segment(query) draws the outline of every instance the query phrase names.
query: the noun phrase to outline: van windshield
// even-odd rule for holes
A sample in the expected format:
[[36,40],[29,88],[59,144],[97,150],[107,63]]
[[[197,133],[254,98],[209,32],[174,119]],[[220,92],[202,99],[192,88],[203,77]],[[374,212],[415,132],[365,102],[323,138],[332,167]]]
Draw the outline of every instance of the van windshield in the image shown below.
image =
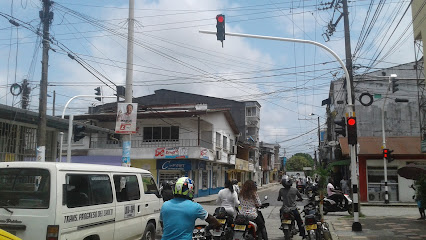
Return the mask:
[[37,209],[40,208],[44,209],[49,208],[50,190],[50,175],[49,171],[45,169],[29,168],[7,168],[5,169],[0,169],[0,207],[13,208]]

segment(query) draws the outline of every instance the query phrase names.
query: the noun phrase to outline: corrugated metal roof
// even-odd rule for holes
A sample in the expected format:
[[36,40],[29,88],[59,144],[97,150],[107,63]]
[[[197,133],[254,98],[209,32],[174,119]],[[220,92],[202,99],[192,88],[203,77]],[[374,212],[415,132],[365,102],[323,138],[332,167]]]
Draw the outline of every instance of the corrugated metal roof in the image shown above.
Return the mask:
[[[426,154],[421,153],[421,147],[420,143],[421,141],[420,137],[386,137],[386,147],[389,149],[394,150],[393,155],[416,155],[425,159],[426,159]],[[382,155],[382,137],[358,137],[358,142],[360,146],[360,150],[357,155]],[[339,140],[343,155],[349,155],[349,148],[347,138],[339,138]]]

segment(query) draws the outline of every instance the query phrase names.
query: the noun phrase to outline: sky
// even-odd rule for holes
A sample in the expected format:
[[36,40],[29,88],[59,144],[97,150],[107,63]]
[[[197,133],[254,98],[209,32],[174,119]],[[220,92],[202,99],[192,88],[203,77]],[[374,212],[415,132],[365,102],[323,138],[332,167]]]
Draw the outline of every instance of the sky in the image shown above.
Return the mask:
[[[321,101],[328,98],[330,82],[343,76],[343,71],[337,61],[323,49],[307,44],[243,38],[227,36],[223,44],[213,35],[199,33],[199,29],[215,31],[216,14],[225,14],[227,32],[311,40],[321,43],[333,50],[344,62],[345,50],[343,19],[337,24],[332,35],[325,36],[329,22],[335,23],[342,12],[342,7],[330,8],[330,3],[320,0],[225,1],[221,0],[167,0],[147,1],[135,0],[134,82],[133,97],[152,94],[159,89],[167,89],[241,101],[258,101],[261,105],[260,140],[269,143],[279,143],[283,154],[288,157],[298,152],[313,154],[318,145],[317,129],[319,117],[321,130],[325,127],[326,115],[326,106],[321,106]],[[56,0],[52,6],[54,15],[50,31],[52,40],[49,56],[48,91],[48,114],[52,115],[54,91],[56,96],[55,114],[60,116],[67,101],[75,95],[94,94],[94,88],[101,87],[104,96],[115,94],[115,85],[125,85],[126,71],[128,0]],[[352,53],[354,57],[355,74],[361,74],[366,72],[414,61],[412,15],[408,0],[351,0],[349,4],[349,16]],[[38,111],[39,86],[41,75],[41,42],[35,31],[40,25],[39,12],[42,8],[41,0],[2,0],[0,4],[0,104],[20,107],[21,96],[14,97],[10,92],[10,85],[28,79],[32,90],[29,110]],[[102,104],[94,99],[86,98],[73,101],[66,114],[87,114],[88,107]],[[22,25],[15,27],[8,22],[12,17]],[[70,59],[67,54],[75,56],[80,62]]]

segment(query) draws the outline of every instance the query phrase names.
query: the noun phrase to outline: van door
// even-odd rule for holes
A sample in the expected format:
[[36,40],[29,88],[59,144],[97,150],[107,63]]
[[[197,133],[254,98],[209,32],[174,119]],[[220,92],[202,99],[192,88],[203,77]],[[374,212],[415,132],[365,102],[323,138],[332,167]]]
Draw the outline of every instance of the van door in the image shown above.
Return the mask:
[[143,197],[145,200],[143,211],[143,214],[147,220],[147,221],[151,220],[155,220],[157,230],[159,227],[158,223],[159,217],[159,215],[162,203],[162,200],[160,195],[156,184],[151,174],[141,174],[142,181],[143,185],[143,193],[144,193]]
[[[110,175],[106,173],[90,173],[60,172],[58,175],[58,182],[65,182],[64,187],[58,186],[58,188],[64,190],[66,194],[58,194],[58,203],[61,216],[57,216],[60,227],[61,239],[74,240],[79,240],[84,239],[90,235],[103,240],[114,240],[115,206],[113,198],[111,179]],[[66,197],[62,202],[62,196]]]
[[141,237],[147,222],[142,216],[142,205],[145,201],[141,196],[141,192],[138,178],[136,174],[126,174],[118,173],[113,175],[114,185],[116,196],[116,212],[115,235],[115,239],[125,240],[132,239],[136,239]]

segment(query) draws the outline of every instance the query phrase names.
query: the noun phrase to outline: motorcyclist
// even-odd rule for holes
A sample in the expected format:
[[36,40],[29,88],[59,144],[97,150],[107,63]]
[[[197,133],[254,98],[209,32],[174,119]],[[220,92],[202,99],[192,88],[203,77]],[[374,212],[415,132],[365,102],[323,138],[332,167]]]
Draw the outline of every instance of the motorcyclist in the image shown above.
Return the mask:
[[240,190],[239,186],[238,185],[238,181],[237,179],[233,179],[232,182],[232,183],[234,190],[237,194],[237,196],[239,196]]
[[[334,182],[332,178],[329,178],[329,182],[327,186],[327,192],[328,198],[336,202],[337,205],[342,208],[343,207],[343,203],[344,197],[341,191],[335,189],[333,183]],[[345,199],[345,207],[347,206],[347,202]]]
[[222,207],[224,207],[227,213],[234,217],[237,215],[236,207],[238,206],[240,202],[239,202],[237,193],[235,192],[231,182],[227,179],[225,182],[225,188],[219,191],[218,196],[216,203]]
[[199,204],[192,201],[194,192],[194,183],[189,177],[181,177],[176,181],[174,191],[174,198],[168,201],[163,204],[160,213],[160,223],[163,230],[162,240],[191,240],[193,231],[195,226],[195,222],[197,218],[204,220],[210,224],[214,228],[218,228],[222,225]]
[[286,208],[291,210],[297,222],[299,230],[299,234],[304,240],[306,236],[306,235],[302,220],[299,212],[296,205],[296,196],[298,201],[303,200],[301,195],[297,189],[293,187],[292,188],[293,181],[289,178],[283,178],[282,181],[283,188],[280,189],[277,201],[283,201],[283,205],[281,209],[280,210],[280,215],[281,217],[282,213]]
[[172,184],[168,181],[163,181],[160,193],[161,193],[164,202],[165,202],[169,200],[174,198],[173,193]]

